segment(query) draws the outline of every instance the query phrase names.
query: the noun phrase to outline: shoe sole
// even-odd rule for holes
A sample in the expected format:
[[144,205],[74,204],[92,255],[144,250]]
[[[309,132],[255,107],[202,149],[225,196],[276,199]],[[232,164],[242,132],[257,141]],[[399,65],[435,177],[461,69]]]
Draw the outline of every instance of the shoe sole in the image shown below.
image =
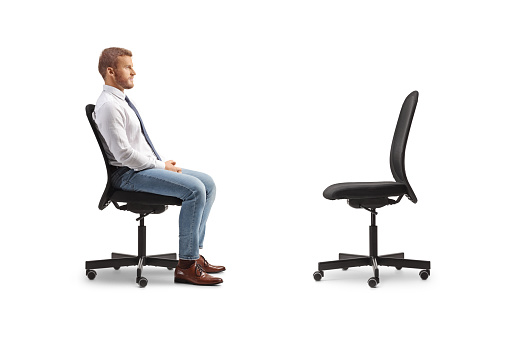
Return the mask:
[[203,286],[211,286],[216,285],[222,283],[222,281],[214,283],[204,284],[200,284],[194,283],[190,281],[178,278],[174,278],[174,282],[177,283],[181,283],[194,285]]
[[221,273],[225,271],[225,268],[224,270],[212,272],[204,271],[208,274],[210,274]]

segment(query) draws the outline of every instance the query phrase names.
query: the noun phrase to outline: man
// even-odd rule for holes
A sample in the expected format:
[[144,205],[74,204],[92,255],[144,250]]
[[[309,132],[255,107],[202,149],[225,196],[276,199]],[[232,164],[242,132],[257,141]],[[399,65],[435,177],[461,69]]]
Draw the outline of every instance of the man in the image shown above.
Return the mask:
[[214,201],[216,191],[214,181],[206,174],[177,167],[174,160],[162,161],[151,141],[135,106],[123,91],[134,87],[133,79],[136,74],[133,68],[132,53],[128,50],[121,48],[107,48],[102,53],[99,60],[99,71],[105,82],[102,93],[95,106],[94,119],[104,140],[106,152],[111,165],[118,167],[112,176],[112,185],[117,189],[128,191],[138,191],[176,197],[182,200],[179,222],[179,262],[175,272],[175,282],[202,285],[212,285],[222,283],[222,279],[208,274],[224,271],[225,267],[210,265],[198,252],[203,246],[207,219]]

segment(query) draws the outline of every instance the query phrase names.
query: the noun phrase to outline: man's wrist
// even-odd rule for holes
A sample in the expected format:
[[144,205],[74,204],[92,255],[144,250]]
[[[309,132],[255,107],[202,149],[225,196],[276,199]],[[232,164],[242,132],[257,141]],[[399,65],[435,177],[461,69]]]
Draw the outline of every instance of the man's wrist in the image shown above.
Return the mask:
[[158,169],[165,169],[166,167],[166,166],[165,162],[158,160],[156,160],[155,163],[155,168]]

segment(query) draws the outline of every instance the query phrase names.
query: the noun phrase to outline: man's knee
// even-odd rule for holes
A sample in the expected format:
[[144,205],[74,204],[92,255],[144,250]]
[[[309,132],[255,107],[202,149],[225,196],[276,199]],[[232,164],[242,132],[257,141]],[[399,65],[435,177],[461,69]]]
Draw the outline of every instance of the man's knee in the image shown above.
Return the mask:
[[209,197],[211,196],[215,196],[216,186],[214,181],[210,175],[203,173],[202,172],[202,177],[200,178],[204,184],[206,188],[207,193]]
[[215,196],[216,188],[215,183],[211,177],[210,176],[210,180],[207,184],[207,187],[209,195]]
[[196,200],[201,202],[201,201],[205,202],[207,193],[205,185],[198,179],[196,178],[192,178],[187,185],[186,185],[189,191],[189,195],[183,200]]

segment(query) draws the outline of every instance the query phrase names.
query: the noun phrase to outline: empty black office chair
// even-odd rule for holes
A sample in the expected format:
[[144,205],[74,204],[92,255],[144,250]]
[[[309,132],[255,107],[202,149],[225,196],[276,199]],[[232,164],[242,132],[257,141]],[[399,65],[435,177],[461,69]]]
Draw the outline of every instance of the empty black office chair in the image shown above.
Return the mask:
[[[141,287],[145,287],[149,281],[142,274],[143,266],[149,265],[154,266],[165,267],[169,269],[175,268],[178,262],[176,253],[146,256],[146,228],[144,224],[144,218],[150,214],[157,214],[162,213],[167,210],[167,205],[181,205],[182,201],[175,197],[171,197],[141,192],[131,192],[119,190],[115,190],[111,185],[111,176],[117,168],[109,164],[107,156],[101,140],[102,137],[98,130],[95,122],[92,116],[96,105],[86,105],[86,114],[100,148],[103,156],[107,171],[107,184],[99,203],[99,209],[102,210],[112,202],[116,208],[125,211],[129,211],[140,215],[136,220],[140,222],[138,229],[138,255],[115,253],[111,253],[111,259],[87,261],[85,265],[87,277],[92,280],[98,275],[94,269],[114,267],[117,271],[120,267],[138,265],[136,282]],[[118,205],[121,203],[126,203],[123,205]]]
[[[395,267],[399,270],[404,267],[422,269],[419,274],[424,281],[430,276],[430,261],[404,259],[404,253],[397,253],[385,255],[378,255],[376,216],[376,209],[382,207],[399,203],[405,194],[412,202],[417,203],[417,198],[408,181],[405,170],[405,150],[410,129],[418,99],[418,92],[414,91],[408,95],[403,104],[399,117],[393,139],[390,156],[390,166],[395,181],[377,182],[353,182],[334,184],[325,189],[323,196],[330,200],[347,199],[348,204],[354,208],[363,208],[371,213],[371,224],[369,230],[369,256],[343,253],[339,253],[339,260],[318,263],[318,270],[314,274],[315,280],[319,281],[324,275],[323,270],[340,269],[346,270],[351,267],[372,266],[375,275],[368,280],[369,287],[376,287],[379,282],[379,274],[378,265]],[[391,197],[398,197],[395,201]]]

